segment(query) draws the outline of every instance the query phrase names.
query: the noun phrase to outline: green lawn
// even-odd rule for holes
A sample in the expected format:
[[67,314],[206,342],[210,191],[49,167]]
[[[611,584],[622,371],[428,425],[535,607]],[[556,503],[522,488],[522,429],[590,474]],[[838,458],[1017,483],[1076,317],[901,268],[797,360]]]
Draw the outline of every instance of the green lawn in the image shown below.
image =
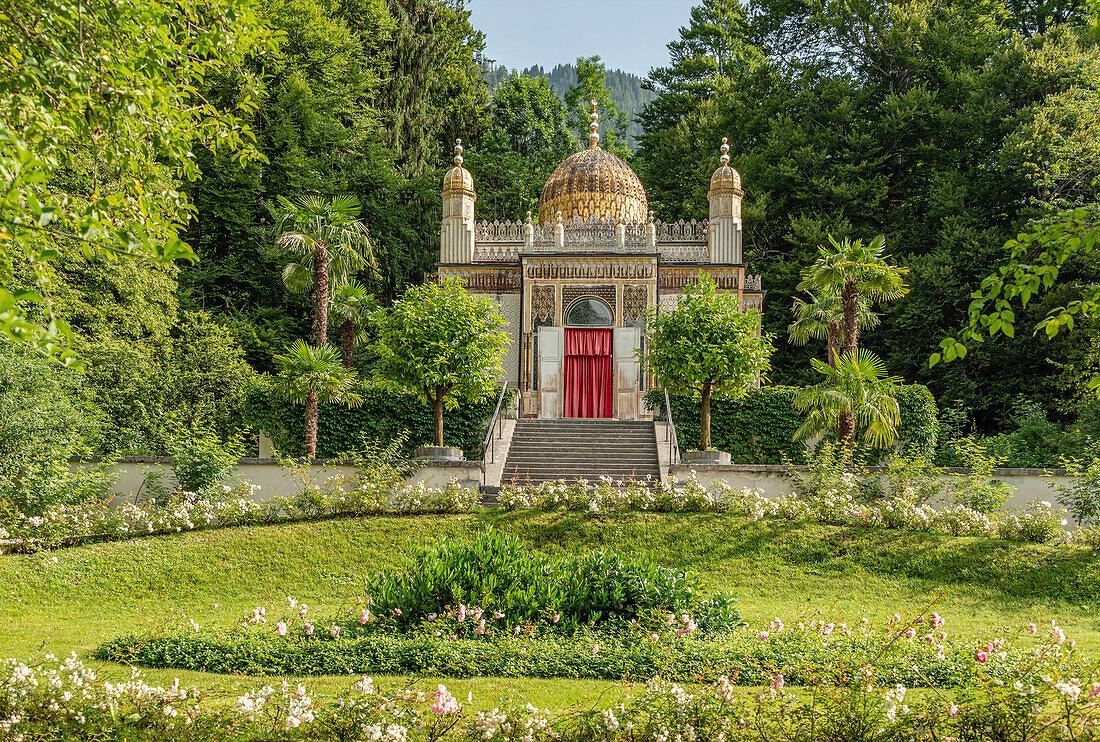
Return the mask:
[[[935,608],[948,619],[947,630],[968,635],[989,634],[1003,627],[1056,619],[1083,652],[1100,656],[1100,554],[1079,548],[1024,545],[993,540],[770,520],[758,522],[719,514],[613,514],[596,518],[573,513],[489,512],[459,516],[385,517],[218,530],[86,546],[45,554],[0,556],[0,657],[30,658],[37,653],[85,654],[105,638],[193,618],[201,624],[231,622],[258,605],[282,608],[288,595],[309,604],[311,617],[329,615],[359,595],[363,570],[395,565],[410,541],[426,545],[441,536],[463,536],[493,525],[549,553],[604,548],[652,558],[663,565],[695,569],[708,587],[738,591],[742,616],[752,624],[765,624],[777,615],[789,625],[815,617],[854,622],[864,613],[874,619],[897,612],[913,613],[942,594]],[[490,707],[511,694],[554,709],[582,700],[610,700],[625,691],[608,682],[490,679],[444,681],[463,701],[472,690],[476,707]],[[257,683],[255,679],[176,671],[148,671],[150,678],[167,684],[177,675],[185,683],[228,690]],[[352,684],[348,677],[311,678],[310,686],[332,693]]]

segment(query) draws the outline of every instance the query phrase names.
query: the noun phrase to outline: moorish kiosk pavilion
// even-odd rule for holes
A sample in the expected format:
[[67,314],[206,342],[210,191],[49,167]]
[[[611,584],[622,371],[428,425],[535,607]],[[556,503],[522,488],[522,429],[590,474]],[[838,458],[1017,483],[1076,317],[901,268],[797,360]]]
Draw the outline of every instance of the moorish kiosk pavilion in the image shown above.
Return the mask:
[[509,325],[503,380],[518,391],[521,417],[590,417],[633,419],[647,417],[642,397],[648,381],[640,371],[634,349],[642,347],[646,311],[674,309],[686,286],[696,283],[701,270],[713,275],[720,290],[738,294],[742,308],[760,309],[763,294],[759,276],[747,276],[742,258],[741,175],[729,165],[728,145],[723,138],[720,166],[710,179],[708,221],[668,223],[655,221],[639,178],[625,162],[599,147],[598,118],[593,100],[588,148],[565,159],[551,175],[540,194],[537,224],[529,211],[524,222],[474,222],[475,189],[472,174],[463,167],[461,140],[456,146],[455,165],[444,177],[439,277],[461,276],[468,292],[492,296]]

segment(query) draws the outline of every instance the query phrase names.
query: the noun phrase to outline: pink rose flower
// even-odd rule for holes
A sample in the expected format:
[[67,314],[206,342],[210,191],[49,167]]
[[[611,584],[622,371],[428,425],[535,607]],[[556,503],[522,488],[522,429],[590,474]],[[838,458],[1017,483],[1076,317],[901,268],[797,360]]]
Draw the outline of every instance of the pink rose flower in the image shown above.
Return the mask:
[[370,617],[370,613],[368,609],[363,609],[359,618],[359,623],[364,624],[368,621]]
[[314,631],[314,626],[308,622],[304,624],[304,628],[307,636],[311,636]]
[[440,684],[436,692],[434,701],[431,707],[431,711],[438,715],[444,715],[460,712],[460,706],[455,697],[449,693],[444,685]]
[[285,622],[281,621],[276,623],[276,627],[277,631],[280,636],[286,636],[287,632],[287,626]]
[[976,660],[980,663],[986,663],[988,660],[988,655],[985,651],[979,650],[976,654]]

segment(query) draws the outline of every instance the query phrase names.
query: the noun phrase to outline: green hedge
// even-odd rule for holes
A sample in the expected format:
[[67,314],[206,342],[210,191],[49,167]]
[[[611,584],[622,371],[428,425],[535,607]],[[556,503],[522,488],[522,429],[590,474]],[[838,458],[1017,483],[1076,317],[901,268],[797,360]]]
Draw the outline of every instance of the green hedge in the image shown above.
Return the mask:
[[[711,400],[711,431],[713,448],[731,453],[733,463],[784,464],[784,456],[794,463],[805,463],[806,448],[802,442],[790,440],[805,416],[795,409],[793,403],[800,388],[783,386],[766,386],[753,390],[741,401]],[[936,445],[937,410],[933,394],[923,385],[908,385],[899,388],[897,397],[901,413],[900,439],[913,445],[930,459]],[[700,411],[698,398],[689,395],[669,394],[681,451],[697,447],[700,439]],[[664,391],[653,388],[646,396],[649,407],[656,410],[664,408]]]
[[[123,636],[101,644],[92,655],[97,659],[133,665],[230,674],[303,676],[357,674],[573,678],[643,681],[657,675],[670,679],[711,683],[724,674],[745,685],[766,685],[777,668],[787,668],[787,683],[798,684],[810,679],[813,668],[842,663],[855,667],[874,662],[877,683],[950,686],[964,684],[978,666],[972,649],[960,642],[945,641],[945,657],[939,660],[929,642],[899,641],[884,652],[880,642],[868,637],[839,638],[825,643],[818,632],[785,631],[762,641],[754,631],[743,630],[716,636],[663,637],[659,642],[610,631],[589,631],[568,636],[552,635],[449,640],[426,632],[405,635],[371,634],[333,640],[318,635],[278,637],[270,626],[261,631],[250,627],[226,630]],[[992,661],[981,669],[998,676],[1024,653],[1012,649],[1009,661]]]
[[[433,445],[433,423],[432,407],[414,395],[392,392],[364,383],[357,391],[363,398],[363,404],[354,410],[342,405],[320,405],[317,454],[319,458],[333,457],[362,447],[364,440],[388,443],[404,431],[408,432],[407,453],[411,454],[416,447]],[[244,412],[247,423],[270,437],[279,451],[292,456],[304,456],[304,406],[291,404],[275,395],[268,383],[256,384],[245,399]],[[498,399],[493,395],[473,403],[465,403],[456,409],[444,411],[444,444],[462,449],[469,458],[479,458],[481,444]]]

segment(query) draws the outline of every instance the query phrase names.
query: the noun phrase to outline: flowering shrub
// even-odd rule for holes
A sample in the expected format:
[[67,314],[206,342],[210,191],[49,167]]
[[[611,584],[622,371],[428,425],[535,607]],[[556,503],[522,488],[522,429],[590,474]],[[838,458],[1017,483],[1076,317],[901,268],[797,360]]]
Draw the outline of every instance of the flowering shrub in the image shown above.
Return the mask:
[[[898,495],[868,502],[863,499],[867,491],[851,472],[839,472],[836,478],[813,477],[818,484],[804,484],[798,493],[768,498],[758,488],[735,489],[723,481],[704,488],[693,471],[686,482],[678,488],[662,483],[651,487],[641,483],[604,481],[594,487],[585,483],[547,482],[534,487],[502,490],[500,500],[506,509],[537,508],[552,510],[564,506],[593,513],[618,510],[669,512],[723,512],[755,518],[776,517],[794,520],[808,519],[835,525],[873,526],[956,535],[984,536],[1036,542],[1070,538],[1061,530],[1062,516],[1053,510],[1049,502],[1035,501],[1025,510],[1007,514],[1002,521],[962,505],[940,510],[921,503],[919,493],[906,493],[904,484],[897,488]],[[826,490],[815,489],[824,483],[829,483]]]
[[[640,692],[615,705],[573,709],[554,715],[521,699],[474,714],[442,684],[430,690],[387,690],[365,675],[331,700],[313,697],[306,682],[286,682],[227,696],[181,687],[177,681],[167,688],[148,686],[137,673],[122,681],[100,678],[73,657],[32,667],[16,661],[0,662],[0,730],[5,740],[70,739],[217,740],[241,742],[258,738],[337,740],[436,741],[440,738],[548,742],[714,740],[748,738],[762,740],[853,739],[958,740],[1090,740],[1100,736],[1100,671],[1078,656],[1060,626],[1032,624],[990,639],[948,640],[946,620],[934,612],[922,612],[905,620],[898,614],[880,623],[861,619],[850,626],[819,619],[789,627],[778,617],[765,628],[742,628],[732,635],[745,659],[739,666],[715,666],[696,636],[665,633],[654,640],[669,655],[678,651],[700,674],[684,674],[691,686],[669,676],[651,678]],[[615,650],[601,643],[585,653],[591,658],[604,657]],[[253,629],[278,636],[271,625]],[[932,688],[930,692],[912,693],[914,687]]]
[[113,507],[109,498],[86,500],[76,505],[57,504],[39,516],[29,516],[13,509],[0,499],[0,540],[8,541],[8,548],[36,544],[47,547],[82,538],[93,537],[112,539],[195,530],[200,528],[284,522],[337,515],[363,515],[387,512],[404,513],[465,513],[478,505],[480,493],[460,486],[455,479],[441,488],[432,488],[424,483],[402,484],[391,489],[379,489],[373,482],[354,476],[336,476],[318,485],[305,486],[293,498],[277,498],[264,502],[255,500],[259,486],[245,483],[202,494],[184,491],[177,492],[162,506],[151,499],[139,505],[127,502]]
[[1050,541],[1057,535],[1064,534],[1063,528],[1067,522],[1062,509],[1057,514],[1049,501],[1040,501],[1036,500],[1028,504],[1027,509],[1022,511],[1017,510],[1007,514],[997,524],[998,533],[1002,538],[1037,543],[1044,543]]
[[689,613],[656,613],[654,621],[636,620],[580,628],[567,634],[537,623],[510,624],[505,615],[463,605],[398,633],[365,602],[353,605],[345,616],[318,620],[308,616],[308,608],[291,601],[290,610],[278,618],[259,606],[232,628],[202,627],[190,622],[150,635],[121,637],[102,644],[95,653],[99,659],[150,666],[229,673],[299,675],[356,673],[524,676],[643,680],[654,675],[691,681],[727,676],[742,684],[765,685],[779,668],[789,684],[812,684],[816,667],[876,665],[876,683],[951,686],[965,684],[979,667],[996,677],[1023,654],[1001,637],[987,644],[949,636],[938,613],[916,616],[906,623],[899,615],[875,624],[863,618],[850,624],[819,618],[787,625],[778,617],[761,629],[742,626],[718,633],[701,631]]

